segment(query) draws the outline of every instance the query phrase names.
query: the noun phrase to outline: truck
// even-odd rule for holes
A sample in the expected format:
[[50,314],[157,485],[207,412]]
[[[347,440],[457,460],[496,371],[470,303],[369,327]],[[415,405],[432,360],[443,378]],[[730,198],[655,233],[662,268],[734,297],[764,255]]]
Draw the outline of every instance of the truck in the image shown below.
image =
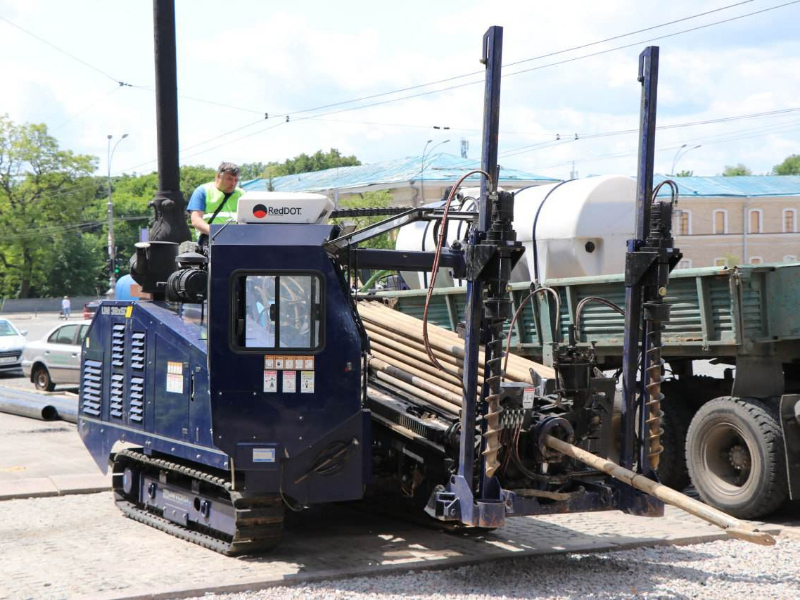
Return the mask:
[[[773,512],[788,499],[800,499],[800,298],[800,263],[683,269],[672,271],[664,300],[671,308],[671,318],[662,331],[662,356],[669,366],[669,378],[662,384],[664,421],[663,451],[658,471],[661,482],[681,490],[691,483],[705,502],[741,518],[757,518]],[[610,371],[621,368],[624,345],[624,316],[608,304],[584,300],[598,297],[618,307],[625,304],[625,275],[611,275],[548,279],[544,284],[558,296],[558,308],[553,294],[537,295],[535,301],[526,302],[512,326],[505,329],[512,351],[548,365],[558,341],[572,337],[594,349],[600,370]],[[427,318],[439,326],[455,331],[463,321],[465,291],[463,287],[434,288]],[[403,313],[420,317],[424,309],[426,290],[380,291],[374,295]],[[529,281],[509,284],[507,294],[516,312],[533,289]],[[698,361],[709,361],[725,371],[721,378],[695,373]]]

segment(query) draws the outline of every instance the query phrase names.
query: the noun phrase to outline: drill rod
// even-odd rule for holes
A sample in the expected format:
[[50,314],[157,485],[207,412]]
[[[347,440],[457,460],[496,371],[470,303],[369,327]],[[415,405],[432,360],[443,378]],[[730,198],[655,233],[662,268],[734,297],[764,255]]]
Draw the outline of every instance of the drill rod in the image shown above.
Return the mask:
[[683,494],[603,458],[547,434],[544,441],[547,446],[609,475],[641,491],[651,495],[666,503],[674,506],[723,529],[728,536],[761,545],[770,546],[776,543],[775,539],[770,535],[703,503],[688,497]]

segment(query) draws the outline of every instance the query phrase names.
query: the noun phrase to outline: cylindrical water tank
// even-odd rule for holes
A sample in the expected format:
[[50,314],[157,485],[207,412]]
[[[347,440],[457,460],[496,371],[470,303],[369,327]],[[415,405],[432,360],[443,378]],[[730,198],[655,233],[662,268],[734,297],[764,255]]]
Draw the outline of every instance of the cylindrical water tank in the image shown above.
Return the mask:
[[[512,282],[530,281],[535,277],[537,260],[540,281],[557,278],[623,273],[627,240],[633,237],[636,181],[626,176],[599,176],[523,189],[515,195],[514,227],[518,239],[527,249],[512,273]],[[418,222],[400,229],[395,248],[402,250],[434,251],[439,228],[435,222]],[[449,246],[456,239],[465,239],[467,223],[452,221],[448,227],[446,239]],[[405,282],[413,289],[426,288],[430,274],[402,272]],[[477,190],[464,190],[464,203],[454,203],[450,210],[471,211],[476,209]],[[436,287],[463,285],[462,281],[454,280],[446,270],[442,270],[437,277]],[[534,238],[537,250],[534,254]]]
[[514,225],[518,239],[527,248],[523,260],[528,268],[525,274],[521,266],[515,270],[513,281],[527,281],[535,278],[537,261],[540,281],[557,278],[623,273],[627,240],[633,237],[636,187],[635,180],[624,176],[599,176],[528,188],[518,193],[515,198]]

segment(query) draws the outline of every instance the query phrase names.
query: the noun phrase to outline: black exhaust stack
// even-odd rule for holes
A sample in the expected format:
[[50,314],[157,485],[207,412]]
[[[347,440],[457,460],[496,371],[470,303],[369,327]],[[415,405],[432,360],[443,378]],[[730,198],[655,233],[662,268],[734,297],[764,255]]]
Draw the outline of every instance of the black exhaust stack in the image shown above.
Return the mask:
[[137,244],[136,254],[131,260],[131,274],[134,280],[142,286],[142,291],[151,294],[154,299],[163,299],[165,282],[177,266],[175,261],[180,243],[191,239],[185,213],[186,202],[180,189],[177,94],[176,42],[174,0],[153,0],[155,61],[159,189],[150,205],[154,210],[154,221],[149,230],[149,241]]

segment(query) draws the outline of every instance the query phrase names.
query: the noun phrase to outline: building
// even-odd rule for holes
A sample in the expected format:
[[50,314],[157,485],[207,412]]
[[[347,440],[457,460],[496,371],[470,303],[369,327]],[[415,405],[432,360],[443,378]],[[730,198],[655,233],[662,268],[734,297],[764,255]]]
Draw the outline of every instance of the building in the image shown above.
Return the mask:
[[[679,185],[679,199],[673,229],[677,244],[684,256],[678,268],[689,268],[722,265],[792,262],[800,259],[800,235],[798,227],[798,214],[800,210],[800,176],[716,176],[712,177],[682,177],[672,179]],[[655,185],[664,180],[665,176],[655,175]],[[660,197],[670,194],[666,186],[660,191]]]
[[[338,204],[338,199],[345,195],[384,190],[391,191],[393,198],[392,204],[399,206],[419,206],[425,203],[441,199],[446,189],[454,184],[467,172],[480,168],[480,162],[445,153],[424,157],[411,157],[357,166],[335,168],[320,171],[283,176],[272,179],[272,186],[275,191],[300,192],[313,192],[326,194]],[[554,182],[558,180],[500,166],[500,186],[508,190]],[[241,184],[245,190],[267,190],[270,182],[265,179],[257,179]],[[477,186],[481,176],[475,174],[464,182],[464,187]]]

